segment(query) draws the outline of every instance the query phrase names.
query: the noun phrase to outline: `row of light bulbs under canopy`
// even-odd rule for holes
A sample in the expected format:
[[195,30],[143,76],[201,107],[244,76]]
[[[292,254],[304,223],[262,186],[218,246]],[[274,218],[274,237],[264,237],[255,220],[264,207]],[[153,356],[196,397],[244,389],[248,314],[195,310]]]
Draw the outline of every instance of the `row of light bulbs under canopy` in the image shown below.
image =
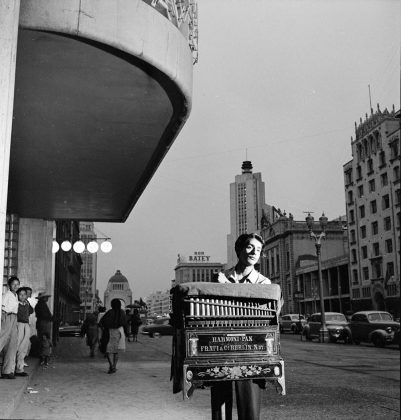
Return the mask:
[[[57,253],[60,249],[66,252],[70,251],[72,249],[77,253],[83,253],[86,249],[90,253],[96,253],[99,249],[99,245],[97,241],[91,241],[86,244],[81,240],[77,241],[73,244],[67,240],[63,241],[60,245],[57,241],[53,240],[52,247],[52,253]],[[108,240],[104,240],[100,245],[100,249],[105,253],[109,253],[112,249],[112,243]]]

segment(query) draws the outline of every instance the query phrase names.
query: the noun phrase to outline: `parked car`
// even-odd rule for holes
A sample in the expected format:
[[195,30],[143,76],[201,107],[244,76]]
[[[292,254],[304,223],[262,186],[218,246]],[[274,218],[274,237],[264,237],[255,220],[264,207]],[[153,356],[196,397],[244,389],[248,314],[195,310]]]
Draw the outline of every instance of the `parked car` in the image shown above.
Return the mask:
[[80,337],[81,331],[81,325],[76,324],[74,325],[65,324],[60,326],[58,331],[59,335],[59,337]]
[[304,316],[299,314],[286,314],[280,317],[280,331],[281,333],[288,332],[286,331],[291,332],[295,334],[302,332],[303,328],[306,324],[306,320]]
[[355,344],[360,344],[360,342],[371,342],[377,347],[384,347],[388,344],[399,344],[400,328],[400,323],[393,320],[392,316],[388,312],[380,311],[363,311],[353,313],[350,324],[353,340]]
[[147,334],[151,337],[156,337],[162,335],[173,335],[173,328],[171,324],[170,326],[170,318],[159,318],[161,319],[156,319],[152,324],[144,326],[142,329],[142,334]]
[[[342,313],[332,312],[326,312],[325,315],[326,324],[328,332],[329,340],[334,343],[340,340],[347,344],[352,344],[352,336],[350,327],[348,322],[346,318]],[[303,333],[308,341],[314,338],[319,338],[319,333],[321,326],[321,313],[316,313],[311,315],[308,319],[307,323],[304,327]]]

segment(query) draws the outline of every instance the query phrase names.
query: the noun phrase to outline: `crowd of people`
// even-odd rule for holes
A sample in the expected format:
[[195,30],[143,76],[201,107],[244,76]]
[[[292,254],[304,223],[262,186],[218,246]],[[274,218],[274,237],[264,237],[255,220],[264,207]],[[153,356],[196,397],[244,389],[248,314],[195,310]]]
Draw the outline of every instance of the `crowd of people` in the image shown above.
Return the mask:
[[27,365],[24,358],[29,354],[32,345],[36,345],[41,359],[40,363],[46,367],[48,364],[52,346],[50,339],[53,317],[47,305],[48,298],[52,295],[41,291],[35,299],[32,296],[32,288],[25,286],[21,287],[20,281],[17,276],[13,276],[8,279],[8,291],[3,295],[1,313],[0,346],[0,352],[3,356],[1,371],[1,379],[15,379],[16,376],[28,376],[24,369]]

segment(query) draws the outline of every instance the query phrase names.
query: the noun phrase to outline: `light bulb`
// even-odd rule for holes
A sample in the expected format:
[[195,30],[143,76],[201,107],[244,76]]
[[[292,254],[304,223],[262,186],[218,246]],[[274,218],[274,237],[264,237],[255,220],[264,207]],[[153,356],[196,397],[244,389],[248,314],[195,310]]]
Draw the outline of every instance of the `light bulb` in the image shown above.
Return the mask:
[[57,253],[59,251],[60,247],[60,246],[57,241],[54,240],[52,243],[52,253]]
[[66,252],[71,250],[72,244],[71,246],[71,242],[66,240],[67,241],[63,241],[61,245],[61,249]]
[[107,240],[107,241],[102,242],[101,246],[100,246],[102,251],[105,253],[109,253],[112,249],[112,245],[110,241]]
[[81,241],[76,241],[73,246],[73,250],[77,253],[81,253],[84,252],[85,248],[85,244]]
[[86,249],[87,247],[88,252],[92,253],[96,253],[98,251],[99,247],[98,243],[96,241],[92,241],[88,243]]

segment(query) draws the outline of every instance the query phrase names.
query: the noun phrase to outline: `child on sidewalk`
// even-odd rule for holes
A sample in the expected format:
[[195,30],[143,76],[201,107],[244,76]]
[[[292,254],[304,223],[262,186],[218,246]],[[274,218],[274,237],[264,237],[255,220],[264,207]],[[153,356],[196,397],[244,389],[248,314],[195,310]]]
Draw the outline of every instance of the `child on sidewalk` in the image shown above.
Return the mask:
[[45,331],[42,335],[41,343],[40,364],[42,366],[48,367],[51,354],[52,350],[52,344],[50,340],[49,334]]
[[30,337],[29,316],[33,313],[33,309],[27,300],[27,292],[26,288],[22,287],[17,290],[18,301],[17,324],[17,335],[18,337],[17,342],[16,365],[15,376],[29,376],[24,370],[24,360],[27,354],[30,342]]

